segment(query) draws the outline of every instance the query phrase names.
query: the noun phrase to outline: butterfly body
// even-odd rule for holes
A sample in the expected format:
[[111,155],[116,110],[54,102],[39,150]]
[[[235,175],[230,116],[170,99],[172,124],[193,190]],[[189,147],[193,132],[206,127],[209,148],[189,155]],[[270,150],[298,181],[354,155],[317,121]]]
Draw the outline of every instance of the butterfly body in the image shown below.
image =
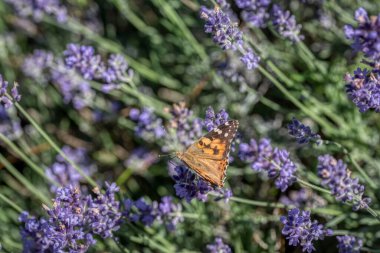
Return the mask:
[[226,175],[226,171],[228,164],[228,159],[231,143],[236,134],[239,123],[235,120],[230,120],[213,129],[207,134],[191,145],[188,149],[183,152],[176,152],[176,156],[186,164],[191,169],[197,173],[202,178],[210,183],[219,187],[223,187]]

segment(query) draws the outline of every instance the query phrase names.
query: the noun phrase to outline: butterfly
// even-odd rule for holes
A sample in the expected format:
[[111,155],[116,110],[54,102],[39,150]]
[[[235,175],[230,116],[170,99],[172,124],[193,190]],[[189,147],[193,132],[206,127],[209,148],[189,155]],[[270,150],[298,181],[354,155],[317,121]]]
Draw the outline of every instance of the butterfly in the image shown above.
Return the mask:
[[238,120],[231,120],[222,124],[215,128],[188,147],[188,149],[183,152],[176,152],[175,155],[191,169],[197,173],[202,178],[210,183],[219,187],[223,187],[227,168],[231,143],[236,134],[239,124]]

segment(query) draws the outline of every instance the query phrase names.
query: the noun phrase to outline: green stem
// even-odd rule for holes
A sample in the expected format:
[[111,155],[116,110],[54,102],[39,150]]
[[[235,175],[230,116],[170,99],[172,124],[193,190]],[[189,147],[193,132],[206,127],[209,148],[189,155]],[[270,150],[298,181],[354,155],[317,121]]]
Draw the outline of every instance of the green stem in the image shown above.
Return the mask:
[[9,205],[19,213],[20,213],[24,210],[23,209],[11,200],[1,193],[0,194],[0,199],[7,203]]
[[16,169],[12,164],[8,162],[6,158],[1,154],[0,155],[0,163],[2,163],[8,171],[11,174],[16,178],[31,192],[38,198],[43,202],[48,205],[51,205],[51,201],[42,193],[36,188],[19,172]]
[[45,179],[50,183],[56,185],[54,186],[59,186],[59,184],[50,178],[46,176],[44,170],[37,165],[31,160],[29,159],[27,155],[26,155],[12,142],[6,137],[2,134],[0,132],[0,140],[3,142],[13,150],[20,158],[38,174]]
[[96,182],[92,179],[85,173],[84,173],[82,169],[69,158],[67,156],[58,146],[46,133],[38,124],[22,107],[19,103],[14,103],[14,104],[24,117],[26,117],[28,120],[35,128],[39,133],[51,146],[54,150],[58,153],[84,178],[90,184],[94,187],[98,186],[97,185]]
[[322,193],[325,193],[331,195],[331,192],[328,190],[315,185],[305,181],[299,178],[297,178],[297,182],[304,186],[305,186],[318,191]]

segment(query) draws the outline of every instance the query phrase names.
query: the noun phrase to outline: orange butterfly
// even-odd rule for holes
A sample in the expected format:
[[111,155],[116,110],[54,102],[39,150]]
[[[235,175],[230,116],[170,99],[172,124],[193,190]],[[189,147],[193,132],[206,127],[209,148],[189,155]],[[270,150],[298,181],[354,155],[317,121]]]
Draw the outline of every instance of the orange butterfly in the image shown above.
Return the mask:
[[176,152],[175,155],[202,178],[210,183],[219,187],[223,187],[226,175],[226,171],[228,164],[228,159],[231,143],[236,134],[239,124],[238,120],[230,120],[212,130],[207,134],[194,143],[184,152]]

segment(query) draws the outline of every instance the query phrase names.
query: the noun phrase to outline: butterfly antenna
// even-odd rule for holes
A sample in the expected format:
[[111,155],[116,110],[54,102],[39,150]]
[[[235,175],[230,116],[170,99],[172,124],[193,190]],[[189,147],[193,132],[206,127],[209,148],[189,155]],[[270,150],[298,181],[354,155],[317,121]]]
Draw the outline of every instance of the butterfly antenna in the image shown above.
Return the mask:
[[159,153],[158,158],[164,157],[168,157],[166,156],[170,157],[170,159],[174,158],[175,157],[175,153],[170,153],[172,154],[160,154]]

